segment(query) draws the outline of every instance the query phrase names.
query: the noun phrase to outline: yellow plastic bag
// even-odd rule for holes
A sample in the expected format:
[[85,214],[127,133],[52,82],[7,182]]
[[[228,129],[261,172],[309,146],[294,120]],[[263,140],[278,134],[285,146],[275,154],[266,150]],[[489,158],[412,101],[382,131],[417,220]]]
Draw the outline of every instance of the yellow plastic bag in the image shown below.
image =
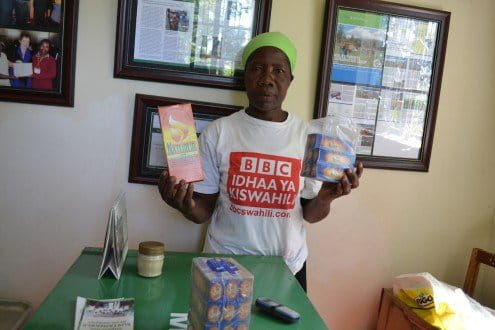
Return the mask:
[[417,274],[406,274],[398,276],[393,280],[393,287],[394,295],[408,306],[419,316],[429,323],[443,330],[491,330],[495,329],[495,311],[481,305],[463,293],[461,289],[450,286],[437,280],[430,273],[419,273]]

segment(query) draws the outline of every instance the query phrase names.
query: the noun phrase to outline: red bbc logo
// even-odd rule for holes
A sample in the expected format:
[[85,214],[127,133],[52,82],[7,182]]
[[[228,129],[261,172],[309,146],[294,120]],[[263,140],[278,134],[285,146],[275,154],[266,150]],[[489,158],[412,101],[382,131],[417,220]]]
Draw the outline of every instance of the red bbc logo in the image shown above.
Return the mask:
[[283,209],[286,210],[294,208],[296,198],[299,191],[299,182],[300,160],[293,158],[249,152],[232,152],[230,156],[227,185],[229,198],[233,205],[263,208]]
[[241,172],[254,173],[266,175],[272,175],[284,177],[291,177],[291,170],[292,166],[291,162],[279,160],[254,157],[243,156],[245,157],[241,157],[240,169],[238,170]]

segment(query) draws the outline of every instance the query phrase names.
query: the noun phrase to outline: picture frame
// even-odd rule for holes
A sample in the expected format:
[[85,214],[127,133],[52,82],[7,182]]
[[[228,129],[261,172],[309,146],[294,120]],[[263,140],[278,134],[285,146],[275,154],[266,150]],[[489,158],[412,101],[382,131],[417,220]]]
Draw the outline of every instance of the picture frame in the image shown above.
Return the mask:
[[119,78],[145,80],[238,90],[244,90],[243,73],[241,66],[241,52],[244,45],[255,35],[268,31],[269,27],[272,0],[164,0],[160,2],[149,0],[119,0],[114,72],[114,77]]
[[243,106],[237,106],[206,102],[202,102],[183,99],[156,96],[140,94],[136,94],[131,148],[129,175],[128,181],[131,183],[136,183],[156,185],[160,174],[166,168],[163,144],[158,115],[158,107],[176,104],[191,103],[196,129],[198,136],[205,127],[212,121],[221,117],[230,115],[237,111],[241,110]]
[[357,160],[363,162],[365,167],[374,168],[420,171],[428,171],[430,161],[450,20],[450,12],[371,0],[327,0],[326,13],[318,82],[315,104],[314,118],[321,118],[330,115],[353,120],[357,127],[358,135],[356,146]]
[[78,11],[79,0],[61,0],[33,2],[34,1],[8,1],[2,2],[0,21],[0,101],[4,101],[74,107],[74,92]]

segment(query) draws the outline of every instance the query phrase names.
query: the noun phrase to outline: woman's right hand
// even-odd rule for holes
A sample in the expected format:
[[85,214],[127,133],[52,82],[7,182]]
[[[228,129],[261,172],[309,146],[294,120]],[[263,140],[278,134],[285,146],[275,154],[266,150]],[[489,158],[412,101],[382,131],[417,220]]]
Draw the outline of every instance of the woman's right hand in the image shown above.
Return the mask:
[[183,179],[177,182],[177,178],[169,175],[168,170],[165,169],[161,174],[159,178],[158,184],[158,188],[162,198],[168,205],[178,210],[185,215],[190,214],[195,207],[195,202],[193,198],[194,187],[192,183],[186,183]]
[[188,183],[183,180],[177,182],[177,178],[173,176],[170,176],[168,171],[164,170],[159,177],[158,188],[162,198],[168,205],[178,210],[188,219],[196,223],[205,223],[210,219],[215,207],[218,196],[218,193],[210,194],[205,194],[194,192],[194,187],[193,183]]

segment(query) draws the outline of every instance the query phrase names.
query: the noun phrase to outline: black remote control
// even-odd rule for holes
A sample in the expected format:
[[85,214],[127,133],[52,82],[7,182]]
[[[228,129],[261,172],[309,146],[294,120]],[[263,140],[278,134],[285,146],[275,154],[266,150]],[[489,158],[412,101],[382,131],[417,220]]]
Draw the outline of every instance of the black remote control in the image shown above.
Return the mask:
[[290,322],[291,323],[296,321],[300,319],[300,314],[293,310],[266,297],[260,297],[256,299],[255,305],[263,311],[273,316],[286,322]]

